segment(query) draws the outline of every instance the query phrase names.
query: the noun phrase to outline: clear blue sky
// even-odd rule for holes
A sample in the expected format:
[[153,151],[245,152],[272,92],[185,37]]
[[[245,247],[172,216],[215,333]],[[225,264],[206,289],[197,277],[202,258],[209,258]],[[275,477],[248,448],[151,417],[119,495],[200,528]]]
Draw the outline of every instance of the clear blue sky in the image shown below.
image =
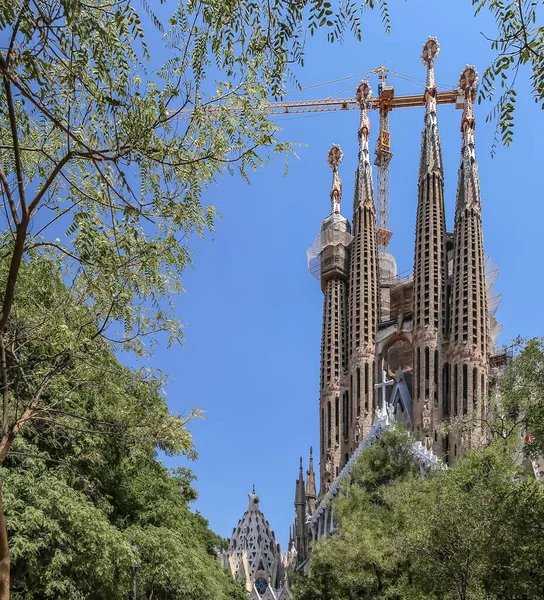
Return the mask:
[[[205,194],[204,203],[216,205],[223,217],[214,236],[194,242],[194,269],[185,273],[185,293],[177,301],[177,311],[185,325],[186,340],[183,348],[159,348],[151,364],[169,374],[173,380],[167,391],[171,409],[185,413],[194,405],[206,410],[206,418],[191,425],[200,459],[190,465],[196,475],[199,498],[195,504],[218,534],[228,537],[247,506],[246,492],[255,484],[265,514],[285,550],[289,527],[293,520],[294,486],[301,454],[306,468],[309,445],[318,446],[318,389],[322,299],[319,283],[307,270],[305,253],[329,210],[330,172],[325,159],[332,142],[340,144],[346,156],[339,169],[344,186],[343,214],[349,217],[357,152],[357,112],[279,117],[283,139],[302,143],[297,158],[291,160],[288,178],[283,177],[284,164],[279,160],[253,175],[251,186],[228,176]],[[485,248],[501,271],[495,287],[504,296],[497,316],[504,325],[503,343],[518,335],[544,335],[542,256],[541,245],[544,210],[542,204],[542,113],[529,97],[527,77],[520,77],[514,142],[510,149],[500,148],[494,160],[489,157],[494,129],[484,121],[489,106],[476,107],[476,137],[482,189]],[[405,3],[391,0],[392,34],[386,37],[377,12],[364,16],[364,40],[359,44],[347,36],[345,45],[328,45],[323,34],[307,42],[306,66],[298,72],[303,87],[367,71],[382,64],[398,72],[422,79],[426,74],[420,60],[421,47],[428,35],[438,36],[442,50],[436,64],[436,83],[454,87],[465,64],[475,64],[482,73],[491,58],[489,44],[480,33],[495,34],[493,20],[485,13],[474,19],[471,1],[410,0]],[[394,156],[391,167],[391,247],[401,271],[412,269],[418,166],[423,108],[392,112],[390,123]],[[445,166],[447,223],[451,231],[460,145],[460,111],[446,105],[438,109]],[[348,84],[341,84],[292,95],[292,99],[328,96],[337,93]],[[397,93],[422,93],[422,88],[393,77]],[[372,115],[372,144],[377,132],[376,115]],[[180,459],[167,459],[170,466],[185,462]],[[376,92],[376,77],[370,83]]]

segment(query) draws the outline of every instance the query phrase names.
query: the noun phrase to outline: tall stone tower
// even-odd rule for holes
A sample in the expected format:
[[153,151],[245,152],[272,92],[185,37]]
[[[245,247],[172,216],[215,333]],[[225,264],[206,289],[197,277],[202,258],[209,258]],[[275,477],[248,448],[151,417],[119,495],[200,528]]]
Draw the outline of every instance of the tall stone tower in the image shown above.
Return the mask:
[[[446,365],[451,374],[452,406],[450,406],[449,393],[445,405],[445,412],[452,416],[462,415],[469,423],[483,415],[489,368],[489,325],[481,212],[481,199],[474,141],[475,120],[473,114],[472,103],[478,77],[474,67],[468,65],[460,76],[459,88],[465,98],[461,125],[462,139],[461,162],[459,170],[454,229],[454,249],[451,300],[451,320],[449,348],[449,361]],[[456,455],[458,446],[470,444],[478,431],[468,425],[460,434],[453,436],[449,443],[455,444],[451,449]]]
[[367,104],[371,95],[370,85],[364,80],[357,89],[357,97],[361,111],[360,116],[358,165],[356,176],[353,211],[353,239],[350,251],[350,266],[348,320],[348,368],[343,399],[343,451],[342,464],[345,464],[359,442],[372,426],[377,327],[378,323],[378,270],[376,228],[376,218],[369,144],[370,122],[367,113]]
[[333,145],[328,155],[328,162],[333,172],[331,199],[331,214],[323,220],[317,242],[320,265],[321,288],[324,294],[321,357],[320,398],[320,438],[321,490],[338,475],[338,470],[341,459],[340,436],[341,409],[340,402],[341,382],[346,362],[346,307],[349,260],[348,247],[351,241],[349,221],[340,214],[340,205],[342,193],[342,184],[338,174],[338,166],[344,157],[338,145]]
[[438,450],[440,446],[437,429],[442,416],[439,382],[445,327],[445,253],[446,233],[444,199],[444,184],[442,158],[437,119],[437,90],[434,77],[434,61],[440,52],[437,40],[430,37],[423,48],[422,59],[427,68],[424,127],[422,136],[418,182],[418,196],[413,283],[413,363],[414,367],[412,399],[414,426],[422,432],[423,437]]

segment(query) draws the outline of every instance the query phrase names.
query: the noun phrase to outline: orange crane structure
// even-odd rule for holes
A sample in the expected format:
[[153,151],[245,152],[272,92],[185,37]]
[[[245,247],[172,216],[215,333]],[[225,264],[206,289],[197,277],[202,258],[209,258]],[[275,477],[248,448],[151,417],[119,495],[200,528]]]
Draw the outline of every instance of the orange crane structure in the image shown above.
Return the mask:
[[[427,81],[425,90],[422,94],[395,96],[395,87],[387,84],[387,73],[396,74],[385,67],[381,66],[369,72],[369,74],[379,74],[378,95],[369,99],[366,103],[366,110],[379,110],[379,130],[374,163],[377,167],[376,198],[377,243],[379,252],[386,252],[392,233],[389,228],[390,200],[390,163],[393,155],[391,151],[391,137],[389,129],[389,112],[394,109],[425,106],[427,93],[432,93],[437,104],[455,104],[456,109],[463,109],[464,98],[459,90],[437,91],[434,81]],[[332,98],[296,101],[281,101],[269,103],[265,108],[268,114],[278,115],[349,110],[360,110],[360,103],[354,95],[350,98]],[[438,41],[431,37],[424,46],[422,58],[434,59],[439,53]],[[191,110],[179,110],[177,117],[190,116]]]
[[[375,162],[378,172],[376,184],[376,204],[377,235],[378,251],[386,252],[392,233],[389,228],[390,208],[390,163],[393,155],[391,149],[391,137],[389,129],[389,112],[394,109],[425,106],[425,94],[395,96],[395,87],[387,84],[387,73],[392,72],[382,66],[370,72],[379,74],[378,95],[369,99],[366,105],[367,110],[379,110],[379,130],[375,154]],[[296,101],[281,101],[268,104],[267,111],[271,114],[290,114],[361,109],[357,98],[348,98]],[[458,89],[436,92],[436,104],[454,104],[457,109],[462,109],[464,99]],[[436,53],[436,48],[428,48],[430,52]]]

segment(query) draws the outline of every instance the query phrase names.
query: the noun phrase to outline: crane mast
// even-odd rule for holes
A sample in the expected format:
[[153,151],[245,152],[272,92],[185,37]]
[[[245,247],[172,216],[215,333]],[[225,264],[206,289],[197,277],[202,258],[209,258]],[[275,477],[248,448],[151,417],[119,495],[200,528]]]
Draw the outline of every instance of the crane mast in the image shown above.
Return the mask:
[[389,229],[390,182],[390,163],[392,156],[390,143],[389,120],[389,113],[391,109],[391,101],[394,97],[394,87],[387,84],[385,67],[379,67],[380,81],[378,88],[378,94],[380,125],[375,154],[375,164],[378,168],[377,188],[376,193],[377,208],[376,219],[378,252],[386,252],[392,233]]

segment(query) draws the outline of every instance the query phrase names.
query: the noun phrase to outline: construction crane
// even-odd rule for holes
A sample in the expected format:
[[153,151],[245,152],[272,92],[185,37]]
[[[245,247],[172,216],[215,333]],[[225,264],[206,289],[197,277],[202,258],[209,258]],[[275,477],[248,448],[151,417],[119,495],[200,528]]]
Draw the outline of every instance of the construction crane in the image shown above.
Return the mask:
[[[396,74],[385,67],[381,66],[369,72],[379,75],[378,95],[369,99],[365,108],[379,111],[379,130],[377,144],[375,152],[375,164],[378,170],[378,175],[376,185],[376,200],[377,208],[376,219],[378,251],[386,252],[392,233],[389,228],[390,184],[391,140],[389,128],[389,112],[394,109],[425,106],[425,94],[396,96],[394,86],[387,84],[387,73]],[[292,101],[282,101],[269,103],[264,109],[269,114],[275,115],[338,111],[345,110],[360,110],[360,104],[354,96],[350,98],[330,98],[314,100]],[[455,104],[456,109],[462,109],[464,100],[458,89],[436,92],[436,103],[441,105],[446,104]],[[178,118],[189,117],[192,111],[188,110],[179,110],[174,116]],[[428,47],[432,40],[429,40],[424,48],[431,52],[437,52],[436,48]],[[210,107],[209,111],[213,113],[214,109]]]

